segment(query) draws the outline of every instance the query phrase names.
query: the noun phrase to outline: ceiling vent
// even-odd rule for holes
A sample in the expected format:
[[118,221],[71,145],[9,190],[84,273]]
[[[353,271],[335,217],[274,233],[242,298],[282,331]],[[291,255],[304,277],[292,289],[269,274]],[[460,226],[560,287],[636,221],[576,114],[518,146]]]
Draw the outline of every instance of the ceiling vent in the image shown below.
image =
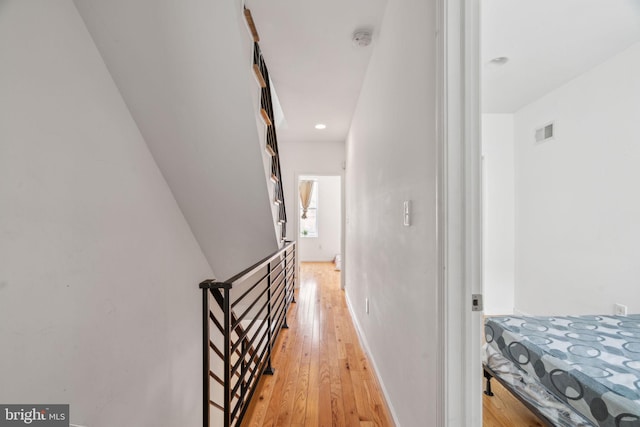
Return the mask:
[[540,143],[545,142],[554,138],[555,132],[555,124],[552,122],[544,126],[535,130],[535,142]]

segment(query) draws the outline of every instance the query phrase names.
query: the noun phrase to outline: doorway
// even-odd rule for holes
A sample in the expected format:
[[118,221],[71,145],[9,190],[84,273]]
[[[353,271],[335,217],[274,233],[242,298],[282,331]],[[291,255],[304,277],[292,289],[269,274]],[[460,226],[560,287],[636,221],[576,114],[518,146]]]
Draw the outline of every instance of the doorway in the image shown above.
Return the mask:
[[[296,182],[297,198],[294,231],[298,245],[298,263],[313,262],[332,263],[334,270],[341,273],[343,268],[343,251],[344,231],[343,222],[344,214],[343,191],[343,180],[341,175],[325,175],[300,173],[296,175]],[[342,285],[344,275],[340,273]]]
[[637,200],[630,197],[640,176],[637,166],[640,157],[635,112],[640,107],[634,68],[640,64],[640,10],[634,2],[604,3],[596,1],[549,3],[554,13],[541,2],[513,2],[494,0],[483,3],[482,18],[482,149],[484,157],[484,290],[486,315],[516,316],[609,315],[633,312],[637,297],[637,243],[640,233],[637,217]]

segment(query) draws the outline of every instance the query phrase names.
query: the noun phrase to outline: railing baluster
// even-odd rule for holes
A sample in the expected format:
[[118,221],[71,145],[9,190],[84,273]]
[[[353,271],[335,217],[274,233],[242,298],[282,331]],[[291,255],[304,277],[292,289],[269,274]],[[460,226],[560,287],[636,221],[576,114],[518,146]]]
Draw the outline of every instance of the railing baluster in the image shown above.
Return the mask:
[[283,272],[284,278],[284,290],[285,288],[284,295],[285,300],[284,311],[284,320],[282,328],[285,329],[289,329],[287,321],[288,304],[289,298],[289,288],[287,280],[287,253],[285,249],[284,258]]
[[271,351],[272,353],[272,324],[271,301],[271,261],[268,262],[267,269],[267,284],[268,288],[267,293],[267,332],[268,336],[267,343],[267,366],[264,372],[265,374],[272,375],[274,374],[274,370],[272,366]]
[[231,388],[230,384],[231,374],[231,319],[230,296],[230,288],[225,286],[223,303],[224,321],[224,355],[225,353],[224,365],[224,427],[231,427]]
[[203,427],[209,427],[210,423],[210,387],[209,383],[210,361],[210,353],[209,349],[210,345],[209,316],[210,311],[209,308],[209,289],[208,286],[206,288],[202,288],[203,292],[202,291],[203,327],[203,368],[204,372],[203,379]]

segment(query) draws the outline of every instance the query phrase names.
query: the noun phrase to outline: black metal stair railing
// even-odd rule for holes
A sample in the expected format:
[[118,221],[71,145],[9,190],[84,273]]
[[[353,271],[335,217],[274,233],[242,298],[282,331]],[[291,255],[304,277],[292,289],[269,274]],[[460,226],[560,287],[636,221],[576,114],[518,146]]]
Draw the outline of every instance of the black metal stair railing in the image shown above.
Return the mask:
[[286,224],[287,220],[285,207],[282,181],[277,137],[275,127],[275,118],[271,93],[271,84],[267,67],[259,46],[258,42],[254,42],[254,47],[253,64],[257,74],[258,78],[261,83],[261,108],[266,118],[265,122],[267,127],[266,138],[266,148],[271,156],[271,176],[275,186],[274,192],[275,202],[279,205],[278,220],[281,225],[281,235],[280,237],[283,242],[286,238]]
[[220,425],[227,427],[240,425],[263,373],[272,374],[273,369],[271,357],[274,344],[280,330],[288,327],[286,318],[290,304],[294,301],[296,250],[296,242],[285,242],[284,247],[223,283],[208,279],[198,285],[202,289],[203,329],[203,426]]

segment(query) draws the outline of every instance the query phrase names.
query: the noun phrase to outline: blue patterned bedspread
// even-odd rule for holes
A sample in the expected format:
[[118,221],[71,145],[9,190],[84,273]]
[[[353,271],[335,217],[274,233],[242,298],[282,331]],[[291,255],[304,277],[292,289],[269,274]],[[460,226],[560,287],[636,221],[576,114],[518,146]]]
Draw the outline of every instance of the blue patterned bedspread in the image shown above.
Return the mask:
[[485,323],[486,342],[539,381],[552,393],[598,426],[625,427],[640,427],[640,315],[620,316],[602,316],[530,317],[519,316],[499,317],[487,317]]

